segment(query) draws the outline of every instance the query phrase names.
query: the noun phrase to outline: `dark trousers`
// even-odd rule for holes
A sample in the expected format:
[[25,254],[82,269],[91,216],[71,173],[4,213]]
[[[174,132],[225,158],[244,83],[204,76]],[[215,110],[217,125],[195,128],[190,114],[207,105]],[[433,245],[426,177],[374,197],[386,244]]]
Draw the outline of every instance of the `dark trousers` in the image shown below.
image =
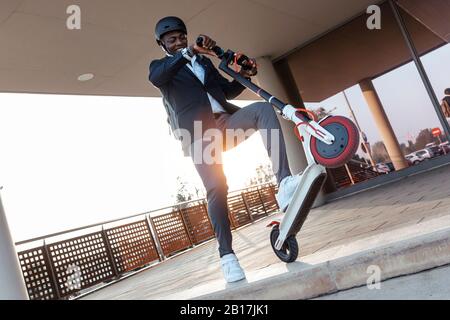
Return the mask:
[[[273,108],[269,103],[259,102],[242,108],[233,114],[222,114],[216,120],[217,126],[223,133],[224,139],[226,139],[226,129],[237,129],[248,130],[247,133],[258,130],[262,133],[268,133],[263,135],[263,142],[271,160],[273,169],[279,185],[284,177],[291,175],[287,157],[284,139],[279,121]],[[228,206],[227,202],[228,188],[227,182],[221,161],[212,163],[210,162],[199,163],[197,159],[194,164],[206,190],[207,196],[208,213],[219,245],[219,251],[220,257],[233,252],[232,247],[232,236],[228,212]],[[200,141],[201,152],[210,145],[211,141]],[[238,145],[243,139],[233,139],[233,143],[225,143],[232,148]],[[194,153],[191,147],[191,156],[194,161]],[[245,134],[244,140],[250,136]]]

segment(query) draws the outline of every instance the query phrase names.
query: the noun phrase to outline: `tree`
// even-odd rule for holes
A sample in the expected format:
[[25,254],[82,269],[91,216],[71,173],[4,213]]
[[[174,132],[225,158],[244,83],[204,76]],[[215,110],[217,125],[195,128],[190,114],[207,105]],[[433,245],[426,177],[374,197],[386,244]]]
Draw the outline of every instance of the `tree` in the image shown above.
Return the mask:
[[408,145],[407,150],[408,154],[413,152],[416,151],[415,146],[413,142],[414,141],[408,140]]
[[416,139],[415,145],[415,149],[418,150],[425,148],[426,144],[434,142],[436,143],[439,141],[433,135],[431,131],[432,130],[428,128],[420,131],[420,132]]
[[320,107],[317,109],[316,109],[313,111],[316,115],[318,119],[319,120],[320,120],[325,117],[328,116],[329,113],[324,109],[326,108]]
[[332,112],[337,109],[336,107],[328,111],[324,108],[322,107],[320,107],[314,110],[313,109],[313,113],[315,113],[317,117],[318,121],[319,121],[324,118],[330,115],[332,115]]
[[372,156],[374,160],[375,163],[385,162],[389,162],[391,160],[390,159],[383,141],[377,141],[372,147]]
[[400,148],[403,154],[408,154],[409,152],[407,151],[407,147],[405,143],[401,143],[400,146]]
[[272,169],[270,164],[261,165],[256,168],[256,173],[254,177],[250,178],[248,182],[247,183],[248,186],[252,186],[260,184],[268,183],[273,182],[275,181],[275,177]]
[[353,160],[354,160],[361,163],[368,164],[370,165],[370,160],[368,160],[368,159],[357,154],[355,154],[352,159]]
[[[194,195],[190,189],[189,191],[189,184],[179,176],[177,178],[177,191],[175,197],[176,203],[180,203],[188,201],[193,200],[194,196]],[[197,192],[197,187],[196,190]]]

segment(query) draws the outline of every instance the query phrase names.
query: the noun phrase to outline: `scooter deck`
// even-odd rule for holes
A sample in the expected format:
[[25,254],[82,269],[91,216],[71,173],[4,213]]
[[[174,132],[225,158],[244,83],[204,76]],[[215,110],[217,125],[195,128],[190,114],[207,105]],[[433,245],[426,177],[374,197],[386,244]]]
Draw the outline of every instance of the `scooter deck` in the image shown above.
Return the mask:
[[276,249],[280,250],[284,242],[289,236],[297,234],[302,227],[324,183],[327,176],[326,169],[320,165],[314,164],[307,167],[303,173],[299,185],[295,191],[291,202],[288,207],[280,224],[279,229],[279,236],[275,244]]
[[327,176],[326,173],[322,173],[315,179],[310,188],[302,204],[302,205],[298,211],[295,221],[292,225],[287,234],[287,238],[288,236],[297,234],[301,229],[306,219],[309,214],[314,203],[324,183]]

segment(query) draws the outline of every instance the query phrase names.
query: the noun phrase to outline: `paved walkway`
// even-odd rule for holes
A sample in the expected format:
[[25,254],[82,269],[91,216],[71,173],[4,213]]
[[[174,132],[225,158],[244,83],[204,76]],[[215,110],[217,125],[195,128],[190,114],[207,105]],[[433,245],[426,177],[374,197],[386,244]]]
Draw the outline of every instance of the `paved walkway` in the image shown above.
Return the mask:
[[[428,229],[437,227],[436,223],[442,227],[450,227],[450,164],[438,169],[408,177],[394,183],[357,194],[328,204],[312,210],[302,230],[297,236],[300,246],[299,258],[297,262],[287,265],[280,263],[271,249],[269,239],[270,228],[264,228],[268,222],[280,214],[275,215],[233,232],[235,252],[240,260],[250,282],[291,272],[298,267],[304,265],[303,261],[311,261],[310,257],[319,256],[326,261],[333,258],[334,249],[360,242],[360,251],[368,242],[363,241],[385,234],[395,235],[398,231],[413,227],[419,230],[428,223]],[[142,272],[84,297],[83,299],[183,299],[200,297],[202,292],[223,290],[231,287],[224,285],[219,265],[216,241],[211,241],[190,251],[177,256]],[[230,285],[234,288],[242,284],[237,283]],[[385,242],[390,237],[383,237]]]

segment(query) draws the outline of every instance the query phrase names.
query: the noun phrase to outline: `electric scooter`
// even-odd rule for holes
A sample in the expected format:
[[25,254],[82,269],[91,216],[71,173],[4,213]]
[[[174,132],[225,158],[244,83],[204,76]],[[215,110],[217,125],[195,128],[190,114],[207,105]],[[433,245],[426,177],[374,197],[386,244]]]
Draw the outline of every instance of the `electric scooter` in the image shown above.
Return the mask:
[[[274,252],[281,261],[288,263],[293,262],[298,258],[299,248],[296,235],[301,229],[327,177],[326,168],[336,168],[345,165],[355,154],[359,146],[359,132],[354,123],[346,117],[338,116],[328,116],[318,121],[314,113],[304,108],[297,108],[280,100],[247,79],[229,66],[234,64],[248,70],[252,69],[251,60],[245,55],[229,50],[225,51],[216,45],[212,50],[221,61],[219,68],[234,79],[263,99],[273,105],[284,119],[294,122],[296,136],[301,140],[305,153],[308,165],[301,175],[300,182],[295,191],[291,202],[288,206],[281,221],[273,221],[266,227],[271,227],[270,240]],[[202,47],[203,40],[200,36],[197,40],[197,45]]]

